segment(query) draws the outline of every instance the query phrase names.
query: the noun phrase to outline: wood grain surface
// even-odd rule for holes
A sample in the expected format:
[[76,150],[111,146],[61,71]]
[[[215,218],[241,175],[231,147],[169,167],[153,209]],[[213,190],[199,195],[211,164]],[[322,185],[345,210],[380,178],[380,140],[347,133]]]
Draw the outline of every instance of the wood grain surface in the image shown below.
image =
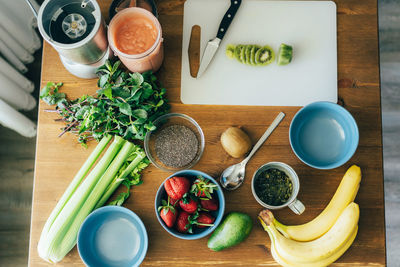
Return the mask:
[[[361,209],[358,235],[353,245],[334,266],[385,266],[385,237],[380,98],[377,17],[377,0],[348,0],[336,1],[338,9],[338,69],[339,103],[351,112],[358,124],[360,132],[359,146],[353,158],[344,166],[331,170],[318,170],[308,167],[296,158],[289,145],[288,134],[290,121],[300,107],[263,107],[183,105],[179,99],[183,8],[184,0],[157,1],[160,21],[163,28],[165,47],[165,61],[157,75],[167,89],[172,111],[184,113],[194,118],[203,129],[206,140],[206,147],[202,158],[195,168],[216,177],[228,166],[237,162],[223,151],[219,141],[220,135],[227,127],[234,125],[243,127],[249,134],[253,142],[257,140],[280,111],[285,112],[287,116],[249,163],[247,169],[245,183],[234,192],[225,192],[226,211],[240,211],[248,213],[253,219],[254,228],[247,240],[237,246],[221,252],[211,252],[206,246],[207,238],[193,241],[185,241],[172,237],[158,223],[154,210],[154,196],[161,182],[170,174],[150,166],[143,173],[144,184],[133,188],[132,195],[124,205],[138,214],[146,226],[149,237],[149,248],[143,266],[238,266],[275,265],[269,250],[270,243],[267,233],[263,231],[256,219],[257,214],[262,208],[254,199],[251,193],[250,183],[253,172],[262,164],[271,161],[282,161],[292,166],[299,175],[301,186],[299,197],[306,207],[306,211],[299,217],[286,208],[275,212],[276,217],[285,224],[297,224],[309,221],[322,211],[333,195],[343,175],[349,166],[356,164],[361,167],[363,174],[360,190],[356,200]],[[74,136],[67,134],[61,138],[56,138],[62,125],[54,121],[55,114],[42,112],[48,106],[40,102],[32,217],[29,265],[34,266],[46,266],[46,262],[39,258],[36,249],[41,230],[48,216],[76,172],[95,146],[93,141],[86,150],[78,144]],[[96,91],[96,80],[79,79],[66,72],[55,51],[50,45],[44,44],[42,84],[52,81],[64,81],[63,91],[71,98]],[[83,265],[75,248],[58,266]],[[110,1],[99,1],[105,11]]]

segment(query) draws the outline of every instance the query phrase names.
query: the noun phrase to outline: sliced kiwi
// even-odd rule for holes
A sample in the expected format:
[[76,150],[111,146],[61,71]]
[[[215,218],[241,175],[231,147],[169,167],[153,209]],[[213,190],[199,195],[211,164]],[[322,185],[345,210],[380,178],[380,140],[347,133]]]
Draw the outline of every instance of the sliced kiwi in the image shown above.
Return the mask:
[[226,56],[231,59],[233,59],[235,56],[234,57],[235,53],[235,45],[231,44],[228,44],[226,47],[225,53],[226,51]]
[[250,64],[254,66],[257,65],[255,61],[255,55],[256,53],[261,47],[257,45],[253,45],[252,49],[251,50],[250,60]]
[[244,45],[239,45],[241,44],[237,45],[236,46],[234,52],[234,58],[236,58],[240,63],[241,61],[241,53],[243,46]]
[[292,46],[282,43],[279,48],[277,59],[277,64],[280,65],[286,65],[290,63],[292,59],[293,54],[293,50]]
[[246,58],[245,54],[246,50],[246,46],[244,45],[243,45],[241,50],[240,57],[240,62],[244,64],[246,64]]
[[[268,45],[262,46],[251,44],[253,45],[244,45],[240,44],[236,45],[232,44],[228,44],[226,48],[226,53],[227,57],[237,59],[240,63],[255,66],[263,66],[268,65],[275,60],[275,54],[272,48]],[[278,58],[278,65],[285,65],[289,63],[291,59],[292,47],[284,44],[282,44],[279,50],[279,53],[283,53],[278,55],[283,58]]]
[[246,60],[245,62],[247,65],[251,65],[251,51],[254,45],[246,45],[245,56]]
[[274,61],[275,57],[275,54],[272,48],[271,47],[266,45],[259,49],[258,50],[255,54],[255,61],[258,66],[264,66],[269,64]]

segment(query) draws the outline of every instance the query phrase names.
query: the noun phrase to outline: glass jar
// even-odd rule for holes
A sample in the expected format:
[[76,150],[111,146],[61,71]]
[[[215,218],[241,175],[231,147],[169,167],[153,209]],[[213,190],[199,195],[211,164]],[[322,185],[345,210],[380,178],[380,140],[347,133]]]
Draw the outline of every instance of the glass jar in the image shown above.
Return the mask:
[[[150,12],[142,8],[134,7],[127,8],[117,13],[110,22],[108,29],[108,38],[110,47],[128,69],[133,72],[139,72],[141,73],[150,70],[154,72],[160,68],[163,60],[163,42],[161,25],[155,16]],[[141,53],[136,54],[123,52],[119,49],[117,44],[118,42],[116,35],[118,30],[120,30],[127,21],[136,18],[145,18],[152,22],[153,25],[157,31],[157,35],[154,42],[149,49]],[[146,34],[151,34],[151,31],[147,31]]]

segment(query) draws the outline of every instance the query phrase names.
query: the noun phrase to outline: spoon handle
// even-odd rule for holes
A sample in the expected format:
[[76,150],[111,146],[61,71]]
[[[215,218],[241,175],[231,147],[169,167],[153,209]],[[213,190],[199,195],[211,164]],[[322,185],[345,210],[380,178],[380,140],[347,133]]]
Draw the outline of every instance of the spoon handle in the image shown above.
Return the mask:
[[270,135],[275,129],[279,124],[285,116],[286,115],[282,112],[280,112],[269,127],[268,128],[263,135],[254,146],[253,148],[247,157],[242,161],[242,165],[246,165],[247,163],[250,159],[263,144],[268,138]]

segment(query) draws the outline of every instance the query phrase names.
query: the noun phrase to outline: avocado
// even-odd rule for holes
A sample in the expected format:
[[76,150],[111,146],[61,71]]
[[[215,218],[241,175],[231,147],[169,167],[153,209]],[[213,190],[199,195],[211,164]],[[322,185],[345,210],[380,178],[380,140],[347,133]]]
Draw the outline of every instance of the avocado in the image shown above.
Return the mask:
[[232,212],[227,215],[223,221],[216,229],[212,234],[208,241],[208,246],[211,250],[218,251],[234,246],[238,244],[244,240],[250,234],[252,227],[252,220],[249,215],[243,213],[237,212]]

